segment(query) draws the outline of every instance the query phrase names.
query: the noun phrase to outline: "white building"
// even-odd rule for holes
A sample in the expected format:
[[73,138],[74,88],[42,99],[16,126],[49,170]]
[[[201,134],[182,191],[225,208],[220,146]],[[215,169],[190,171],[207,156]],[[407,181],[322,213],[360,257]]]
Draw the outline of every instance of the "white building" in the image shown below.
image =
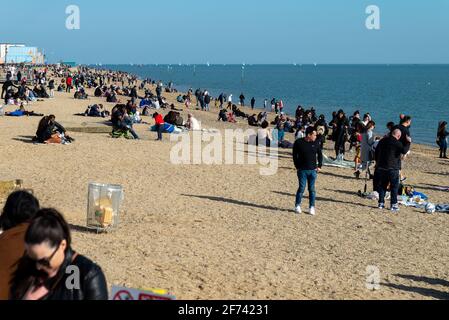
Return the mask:
[[37,48],[33,47],[27,47],[23,44],[0,44],[0,64],[11,63],[21,63],[40,64],[44,64],[44,56]]

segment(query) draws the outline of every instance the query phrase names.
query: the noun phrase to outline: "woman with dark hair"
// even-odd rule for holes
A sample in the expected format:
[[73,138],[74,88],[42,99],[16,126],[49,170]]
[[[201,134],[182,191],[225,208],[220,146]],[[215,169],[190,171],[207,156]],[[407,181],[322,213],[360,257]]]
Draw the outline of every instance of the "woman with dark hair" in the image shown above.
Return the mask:
[[[376,125],[374,121],[369,121],[366,127],[359,129],[362,130],[361,153],[361,170],[356,170],[356,178],[360,177],[361,171],[369,170],[370,164],[374,159],[374,150],[375,140],[374,131]],[[363,126],[360,123],[359,126]]]
[[7,300],[9,295],[9,283],[15,270],[15,266],[17,262],[23,255],[25,248],[24,237],[30,221],[34,218],[39,209],[39,201],[30,193],[23,191],[18,191],[13,193],[9,196],[3,209],[2,215],[0,217],[0,228],[3,232],[0,236],[0,300]]
[[447,138],[449,136],[449,132],[447,130],[447,121],[442,121],[444,122],[440,122],[438,130],[437,138],[438,138],[437,142],[440,148],[440,158],[444,159],[448,159],[447,154],[447,149],[448,145]]
[[101,268],[85,257],[74,252],[71,247],[71,237],[69,226],[62,215],[54,209],[42,209],[36,214],[25,235],[25,254],[19,262],[11,283],[10,300],[67,300],[71,301],[90,300],[108,300],[108,294],[106,280]]

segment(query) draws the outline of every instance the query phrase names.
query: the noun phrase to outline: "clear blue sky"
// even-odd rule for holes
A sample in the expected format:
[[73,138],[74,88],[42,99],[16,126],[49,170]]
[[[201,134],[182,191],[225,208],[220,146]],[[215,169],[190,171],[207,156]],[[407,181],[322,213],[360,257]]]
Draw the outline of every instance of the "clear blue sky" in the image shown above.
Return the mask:
[[[117,1],[95,0],[31,0],[9,1],[4,12],[6,0],[0,0],[2,11],[0,22],[0,42],[21,42],[45,49],[50,62],[62,59],[82,63],[207,63],[303,63],[449,63],[449,0],[369,0],[223,0],[135,0]],[[381,8],[381,31],[372,31],[365,29],[365,8],[373,3]],[[81,29],[69,31],[65,27],[65,8],[72,4],[78,5],[81,11]]]

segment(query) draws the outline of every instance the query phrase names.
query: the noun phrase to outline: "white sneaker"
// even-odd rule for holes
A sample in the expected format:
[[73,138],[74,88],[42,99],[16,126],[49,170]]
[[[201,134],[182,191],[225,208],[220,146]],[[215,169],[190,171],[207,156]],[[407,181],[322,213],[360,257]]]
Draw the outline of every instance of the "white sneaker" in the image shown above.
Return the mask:
[[314,207],[311,207],[310,210],[309,214],[313,216],[315,216],[316,215],[316,211]]
[[299,207],[298,205],[295,209],[295,213],[297,214],[301,214],[302,212],[300,205]]

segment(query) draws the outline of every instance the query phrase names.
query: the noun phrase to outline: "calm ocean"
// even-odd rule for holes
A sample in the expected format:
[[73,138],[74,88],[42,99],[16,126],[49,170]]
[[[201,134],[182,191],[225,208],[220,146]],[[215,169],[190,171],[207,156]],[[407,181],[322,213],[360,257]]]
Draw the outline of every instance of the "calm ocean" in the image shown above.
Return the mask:
[[414,118],[411,130],[415,142],[435,145],[438,121],[445,120],[449,122],[449,65],[294,65],[181,65],[148,65],[142,66],[132,65],[110,65],[102,67],[133,73],[142,78],[149,78],[167,83],[172,80],[178,90],[187,91],[190,87],[206,89],[215,97],[221,93],[232,94],[235,104],[243,91],[248,106],[252,97],[256,98],[256,106],[261,107],[265,98],[270,102],[272,98],[283,99],[286,113],[293,114],[299,104],[309,109],[313,105],[319,114],[325,114],[328,120],[331,120],[332,111],[342,108],[350,116],[356,109],[363,113],[370,112],[377,123],[377,132],[384,133],[387,121],[398,121],[400,112],[410,115]]

